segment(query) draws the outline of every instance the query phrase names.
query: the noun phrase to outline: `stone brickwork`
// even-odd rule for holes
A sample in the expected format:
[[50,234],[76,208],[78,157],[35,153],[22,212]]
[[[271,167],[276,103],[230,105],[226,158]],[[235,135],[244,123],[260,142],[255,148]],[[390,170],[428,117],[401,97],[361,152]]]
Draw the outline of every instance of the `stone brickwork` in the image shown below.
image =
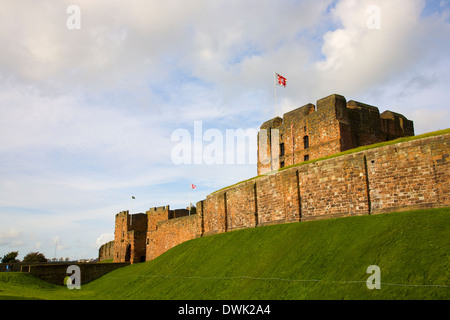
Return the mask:
[[147,246],[147,260],[151,260],[173,247],[183,242],[196,238],[197,234],[196,229],[197,217],[193,215],[177,218],[158,222],[157,227],[157,232],[154,232],[149,236]]
[[257,219],[257,209],[256,207],[257,201],[255,189],[255,184],[251,182],[247,183],[242,183],[228,191],[226,194],[226,211],[227,215],[226,224],[227,222],[226,230],[233,230],[245,228],[252,228],[256,226],[258,222]]
[[98,260],[101,261],[108,260],[112,260],[114,257],[114,240],[111,241],[102,245],[99,249],[99,256]]
[[267,121],[261,125],[258,137],[258,175],[265,174],[283,167],[299,163],[304,161],[316,159],[357,147],[395,139],[401,137],[414,135],[413,122],[407,119],[402,115],[391,111],[386,111],[380,114],[378,108],[373,106],[351,100],[347,102],[344,96],[334,94],[317,101],[317,110],[315,105],[309,104],[284,114],[282,118],[278,117]]
[[[202,221],[207,221],[212,217],[217,217],[218,203],[225,206],[219,210],[230,215],[226,217],[221,217],[221,221],[250,221],[247,217],[254,216],[256,223],[247,223],[245,227],[259,226],[269,224],[330,218],[426,208],[450,206],[450,182],[449,153],[450,133],[377,148],[284,169],[276,173],[258,177],[230,187],[220,191],[220,195],[206,197],[209,204],[202,213]],[[214,231],[214,224],[209,224],[203,235],[223,232],[223,227]],[[233,207],[242,208],[239,213],[235,213]],[[232,230],[234,226],[230,225],[224,229]],[[250,190],[255,190],[253,195]],[[255,201],[257,205],[251,205]]]
[[[73,272],[68,273],[67,270],[69,266],[77,265],[80,269],[80,284],[83,285],[119,268],[129,265],[129,263],[61,263],[17,263],[9,264],[11,269],[10,270],[14,272],[19,272],[28,273],[40,279],[56,285],[66,285],[65,278],[73,274]],[[0,264],[0,272],[6,271],[6,264]]]
[[426,208],[450,205],[450,198],[449,135],[443,135],[389,146],[376,150],[366,151],[371,205],[373,213]]
[[[170,210],[169,206],[158,207],[150,208],[146,213],[130,214],[127,210],[116,214],[115,221],[115,240],[102,246],[99,251],[99,261],[113,258],[113,262],[128,262],[135,263],[147,261],[152,259],[173,246],[173,243],[178,244],[187,240],[195,238],[197,234],[197,220],[195,217],[196,209],[191,207],[191,216],[188,209],[182,209]],[[110,252],[112,247],[114,251]]]

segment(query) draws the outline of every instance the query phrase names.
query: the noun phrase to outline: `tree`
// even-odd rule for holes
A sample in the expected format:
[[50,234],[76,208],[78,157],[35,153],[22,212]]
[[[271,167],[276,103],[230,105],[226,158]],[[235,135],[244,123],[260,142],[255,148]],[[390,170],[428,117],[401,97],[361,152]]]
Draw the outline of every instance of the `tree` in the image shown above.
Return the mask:
[[23,262],[28,262],[26,263],[33,262],[47,262],[47,257],[46,259],[43,253],[35,252],[30,252],[24,257]]
[[20,262],[16,259],[18,255],[18,251],[14,251],[4,255],[4,256],[1,261],[1,263],[11,263]]

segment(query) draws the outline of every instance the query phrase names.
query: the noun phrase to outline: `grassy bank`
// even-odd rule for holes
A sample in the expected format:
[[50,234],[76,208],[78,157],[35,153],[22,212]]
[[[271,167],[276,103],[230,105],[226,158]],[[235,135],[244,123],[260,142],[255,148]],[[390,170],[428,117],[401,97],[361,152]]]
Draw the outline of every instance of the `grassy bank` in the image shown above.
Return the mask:
[[[449,266],[450,238],[450,208],[437,209],[294,223],[234,231],[189,241],[173,248],[152,261],[118,269],[92,282],[82,286],[81,290],[73,290],[48,284],[26,274],[0,274],[0,297],[21,297],[45,299],[450,299]],[[366,272],[369,265],[378,265],[381,271],[381,290],[369,290],[365,284],[369,276]]]

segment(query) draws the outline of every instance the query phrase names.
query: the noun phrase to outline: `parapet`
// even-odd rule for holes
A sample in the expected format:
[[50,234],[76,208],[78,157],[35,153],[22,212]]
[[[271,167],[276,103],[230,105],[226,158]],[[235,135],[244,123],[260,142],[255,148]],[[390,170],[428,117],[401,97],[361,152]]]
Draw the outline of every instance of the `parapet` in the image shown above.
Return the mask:
[[310,103],[306,105],[293,110],[284,114],[283,117],[283,123],[286,124],[296,123],[299,118],[304,118],[316,111],[315,106],[315,105]]
[[383,112],[380,116],[381,120],[381,128],[383,132],[385,132],[389,140],[404,136],[414,136],[414,128],[413,121],[408,120],[406,117],[398,113],[396,113],[388,110]]
[[268,129],[275,128],[279,126],[283,123],[283,119],[279,117],[277,117],[263,123],[260,128],[263,129]]
[[127,210],[123,211],[122,211],[117,214],[116,213],[116,218],[120,217],[124,217],[128,215],[129,215],[129,211]]
[[328,96],[317,101],[317,111],[320,111],[326,108],[346,108],[346,99],[344,96],[336,94],[331,94],[333,95]]
[[162,206],[149,208],[148,212],[147,210],[146,213],[148,215],[157,215],[163,213],[168,213],[170,209],[170,206],[168,205],[166,206]]

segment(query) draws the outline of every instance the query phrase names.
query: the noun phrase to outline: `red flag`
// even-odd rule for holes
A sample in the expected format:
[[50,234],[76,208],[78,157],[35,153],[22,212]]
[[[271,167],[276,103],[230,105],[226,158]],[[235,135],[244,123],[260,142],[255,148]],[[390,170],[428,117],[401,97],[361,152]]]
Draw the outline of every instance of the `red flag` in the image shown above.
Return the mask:
[[191,183],[191,188],[194,189],[196,188],[196,186],[192,184]]
[[288,80],[284,77],[278,74],[276,74],[277,78],[277,84],[280,85],[284,86],[285,88],[287,81]]

